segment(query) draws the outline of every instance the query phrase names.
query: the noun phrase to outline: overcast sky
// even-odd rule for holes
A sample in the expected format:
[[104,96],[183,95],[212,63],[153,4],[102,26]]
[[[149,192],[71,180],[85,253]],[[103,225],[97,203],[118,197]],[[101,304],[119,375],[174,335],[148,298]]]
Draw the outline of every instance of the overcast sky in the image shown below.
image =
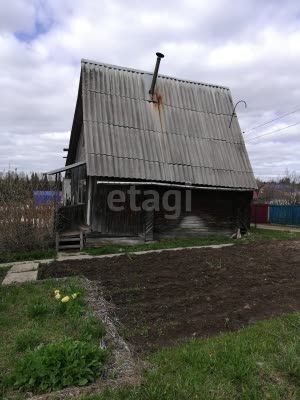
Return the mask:
[[[299,111],[245,134],[247,146],[254,171],[257,176],[267,178],[282,175],[286,169],[300,173],[300,0],[248,0],[234,2],[226,0],[144,1],[122,0],[11,0],[0,2],[0,136],[0,171],[16,168],[20,171],[44,171],[64,165],[62,148],[67,146],[74,112],[80,71],[80,59],[85,58],[152,71],[154,67],[156,50],[165,53],[160,72],[167,75],[229,86],[235,101],[242,99],[247,102],[247,109],[241,104],[236,108],[242,130],[246,132],[250,129],[283,114],[299,109]],[[258,136],[299,122],[296,126],[254,140]]]

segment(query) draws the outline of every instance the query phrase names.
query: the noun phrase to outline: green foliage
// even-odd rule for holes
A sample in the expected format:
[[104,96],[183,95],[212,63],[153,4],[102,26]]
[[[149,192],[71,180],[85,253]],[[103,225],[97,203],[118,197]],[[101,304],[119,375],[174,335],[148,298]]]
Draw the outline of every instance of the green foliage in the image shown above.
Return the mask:
[[90,341],[91,339],[98,340],[104,337],[105,333],[105,328],[102,322],[97,318],[93,316],[90,316],[83,320],[81,328],[81,339],[86,341]]
[[19,360],[13,373],[12,378],[15,387],[24,390],[31,390],[35,392],[42,391],[48,391],[74,385],[82,386],[94,381],[100,373],[106,358],[106,351],[97,347],[96,345],[80,341],[67,339],[60,342],[52,343],[42,346],[31,352],[26,353],[24,357]]
[[[0,266],[0,284],[1,284],[6,275],[8,271],[11,267],[9,266]],[[0,302],[0,306],[1,308],[1,304]]]
[[42,250],[35,250],[24,252],[0,252],[0,263],[4,263],[18,261],[28,261],[33,260],[50,259],[55,257],[57,252],[53,249],[44,249],[46,250],[40,249]]
[[147,362],[153,365],[146,371],[143,384],[139,387],[125,387],[107,391],[101,395],[83,396],[80,400],[200,400],[263,400],[268,399],[277,400],[281,399],[290,400],[300,399],[299,377],[300,359],[300,339],[299,331],[300,325],[300,312],[267,321],[263,321],[237,332],[206,339],[195,339],[187,343],[157,352]]
[[[9,171],[6,173],[0,173],[0,205],[4,204],[8,204],[17,200],[18,201],[21,199],[32,199],[32,192],[35,190],[56,190],[56,185],[54,180],[49,181],[47,176],[39,174],[32,172],[30,176],[26,174],[22,173],[18,173],[14,171]],[[59,185],[58,189],[60,190],[61,186]]]
[[27,315],[31,318],[39,318],[44,316],[49,313],[50,309],[47,303],[43,302],[39,300],[39,301],[34,302],[30,303],[27,307]]
[[41,342],[41,338],[40,333],[39,331],[33,328],[34,329],[23,330],[17,334],[15,341],[15,347],[17,352],[23,352],[27,350],[32,350],[38,346]]
[[96,248],[89,248],[84,250],[84,252],[93,255],[97,255],[119,253],[124,253],[124,254],[137,251],[142,251],[153,250],[166,249],[180,247],[200,246],[205,245],[219,244],[230,243],[234,243],[234,240],[224,235],[209,235],[201,237],[181,238],[164,239],[158,242],[133,245],[121,245],[115,244],[103,246]]
[[176,238],[164,239],[158,242],[133,245],[121,245],[115,244],[103,246],[96,248],[87,248],[83,252],[92,255],[98,255],[120,253],[126,254],[130,252],[165,249],[169,249],[179,247],[201,246],[232,243],[233,244],[238,244],[248,242],[266,240],[300,240],[300,233],[294,232],[280,231],[265,229],[258,229],[252,228],[250,231],[250,235],[244,237],[240,240],[232,239],[224,235],[210,235],[198,237],[184,238]]
[[[91,311],[87,306],[85,300],[85,292],[77,278],[73,277],[65,280],[52,280],[5,287],[0,287],[0,337],[5,339],[0,341],[0,398],[9,398],[8,393],[11,389],[13,383],[12,379],[8,379],[22,353],[24,357],[37,351],[39,347],[53,343],[62,343],[67,338],[72,341],[88,342],[91,346],[98,347],[102,329],[101,321],[97,327],[97,320],[91,317]],[[77,298],[67,303],[62,303],[54,298],[54,290],[58,290],[63,294],[69,295],[73,293],[80,293]]]
[[250,241],[254,241],[273,240],[300,240],[300,232],[293,232],[280,230],[252,228],[250,232],[250,236],[249,236],[242,240]]

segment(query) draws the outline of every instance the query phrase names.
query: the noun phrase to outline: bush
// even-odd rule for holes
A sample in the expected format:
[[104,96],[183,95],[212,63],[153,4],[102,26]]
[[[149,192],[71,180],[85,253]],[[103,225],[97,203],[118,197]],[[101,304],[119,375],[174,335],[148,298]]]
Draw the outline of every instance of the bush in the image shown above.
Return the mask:
[[102,369],[107,355],[106,351],[92,344],[73,340],[67,339],[61,342],[47,344],[31,352],[29,352],[21,359],[17,363],[12,379],[15,387],[24,390],[30,390],[36,392],[42,392],[49,391],[75,385],[82,386],[94,381],[100,373]]

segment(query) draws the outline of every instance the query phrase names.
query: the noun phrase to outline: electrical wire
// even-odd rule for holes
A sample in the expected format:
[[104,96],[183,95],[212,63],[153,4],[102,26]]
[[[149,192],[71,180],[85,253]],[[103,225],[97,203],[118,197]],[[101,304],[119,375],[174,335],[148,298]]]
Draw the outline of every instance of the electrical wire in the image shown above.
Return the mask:
[[253,137],[252,137],[247,141],[248,143],[256,139],[273,134],[274,133],[279,132],[281,131],[289,128],[300,124],[300,122],[298,122],[293,124],[292,124],[285,127],[274,130],[270,132],[268,132],[264,134]]
[[258,128],[266,125],[270,123],[278,120],[284,117],[295,113],[299,111],[300,111],[300,108],[299,108],[295,110],[281,115],[271,120],[258,125],[253,127],[248,130],[245,131],[245,136],[249,134],[249,132],[254,130]]

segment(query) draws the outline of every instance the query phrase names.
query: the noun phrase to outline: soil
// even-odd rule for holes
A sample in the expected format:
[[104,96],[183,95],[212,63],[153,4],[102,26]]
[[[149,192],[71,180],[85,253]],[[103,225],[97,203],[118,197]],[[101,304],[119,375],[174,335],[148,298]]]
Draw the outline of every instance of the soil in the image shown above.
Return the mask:
[[300,310],[299,282],[300,250],[300,241],[272,241],[237,245],[218,249],[200,249],[173,251],[140,255],[127,255],[111,258],[57,262],[43,266],[38,273],[41,279],[74,275],[82,275],[97,282],[103,288],[105,299],[112,303],[114,313],[120,322],[120,331],[137,352],[145,352],[195,337],[205,337],[228,331],[236,330],[251,323],[285,313]]

